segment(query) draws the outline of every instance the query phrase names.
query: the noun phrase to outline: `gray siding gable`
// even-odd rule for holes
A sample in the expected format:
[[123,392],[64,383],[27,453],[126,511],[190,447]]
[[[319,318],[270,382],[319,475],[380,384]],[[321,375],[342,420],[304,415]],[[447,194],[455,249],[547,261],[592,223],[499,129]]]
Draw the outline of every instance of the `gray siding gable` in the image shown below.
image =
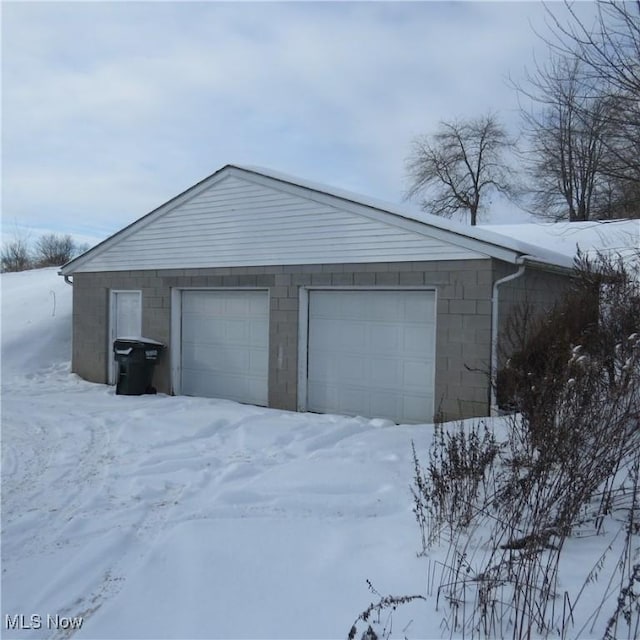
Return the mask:
[[355,195],[324,190],[312,183],[297,182],[280,174],[229,165],[122,230],[62,268],[60,273],[121,271],[135,269],[156,269],[313,264],[454,260],[464,260],[491,257],[514,263],[522,251],[474,237],[463,226],[444,221],[432,224],[380,208],[365,199],[359,201]]

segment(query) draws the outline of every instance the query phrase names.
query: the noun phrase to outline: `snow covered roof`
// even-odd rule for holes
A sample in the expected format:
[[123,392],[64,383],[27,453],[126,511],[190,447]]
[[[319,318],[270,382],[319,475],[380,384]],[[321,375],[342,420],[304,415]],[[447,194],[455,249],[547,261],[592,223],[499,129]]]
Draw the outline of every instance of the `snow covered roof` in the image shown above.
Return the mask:
[[416,213],[398,205],[320,183],[303,179],[267,168],[250,165],[232,165],[239,168],[303,187],[394,214],[401,217],[414,220],[446,231],[471,237],[484,242],[498,245],[558,266],[572,267],[578,248],[583,254],[594,255],[599,252],[610,254],[630,255],[640,250],[640,219],[603,221],[482,225],[474,227],[424,212]]
[[522,260],[563,269],[572,269],[577,245],[584,252],[618,248],[627,251],[640,247],[640,221],[534,224],[471,226],[426,213],[417,213],[401,206],[262,167],[229,164],[115,234],[86,253],[63,266],[60,273],[71,274],[78,266],[139,226],[176,207],[193,193],[215,183],[229,173],[279,182],[291,189],[305,190],[311,198],[314,193],[326,198],[336,198],[344,203],[345,208],[362,207],[383,216],[392,224],[395,219],[404,225],[417,223],[423,225],[424,233],[419,226],[413,228],[428,235],[430,231],[445,236],[454,244],[474,244],[478,250],[487,255],[504,259],[505,252],[509,252],[510,261]]
[[480,241],[489,245],[506,248],[529,258],[534,261],[569,269],[573,267],[573,256],[547,248],[542,244],[532,243],[525,239],[520,239],[517,234],[509,234],[501,233],[485,227],[467,225],[432,214],[412,212],[406,207],[316,182],[304,179],[281,172],[262,167],[250,165],[226,165],[264,176],[283,182],[326,194],[351,202],[389,213],[399,217],[419,222],[440,230]]
[[509,237],[520,238],[531,244],[548,247],[552,251],[573,257],[579,248],[581,253],[592,256],[600,253],[611,255],[631,256],[640,250],[640,220],[627,220],[599,221],[493,225],[485,225],[484,229]]

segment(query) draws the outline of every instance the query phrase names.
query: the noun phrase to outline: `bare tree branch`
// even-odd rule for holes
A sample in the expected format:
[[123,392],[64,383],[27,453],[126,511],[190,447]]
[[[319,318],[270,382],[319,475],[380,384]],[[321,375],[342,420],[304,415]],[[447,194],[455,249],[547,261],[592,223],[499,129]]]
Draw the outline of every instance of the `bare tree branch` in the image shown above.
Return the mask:
[[70,260],[76,252],[76,247],[75,243],[70,235],[58,235],[53,233],[49,233],[41,236],[36,243],[36,258],[38,265],[42,267],[49,266],[61,266]]
[[29,244],[29,232],[16,228],[11,239],[3,244],[0,253],[0,267],[3,272],[13,272],[26,270],[32,268],[32,259]]
[[582,68],[579,60],[556,56],[545,66],[536,66],[535,72],[526,74],[526,87],[515,85],[516,89],[536,103],[533,109],[522,109],[525,135],[529,142],[525,163],[531,180],[532,212],[541,217],[574,221],[605,217],[608,181],[602,170],[606,153],[605,140],[612,132],[609,115],[612,107],[606,96],[598,95],[595,90],[584,91]]
[[[597,95],[605,96],[612,106],[608,116],[613,131],[604,141],[609,157],[605,169],[610,177],[616,181],[639,183],[635,190],[640,192],[640,1],[598,0],[596,17],[592,25],[580,18],[574,4],[565,1],[565,20],[550,6],[546,7],[551,36],[543,39],[557,56],[578,61],[581,68],[582,92],[586,96],[589,89],[595,89]],[[629,185],[624,185],[623,190],[629,190]]]
[[410,154],[406,162],[406,170],[410,184],[406,198],[422,196],[421,207],[429,213],[449,217],[460,211],[469,212],[471,225],[477,225],[477,216],[485,192],[493,190],[511,197],[514,193],[514,173],[506,163],[504,155],[513,145],[493,114],[476,119],[441,123],[435,134],[419,136],[413,140]]
[[555,5],[546,7],[551,36],[541,37],[549,46],[552,53],[550,61],[544,67],[536,64],[533,73],[528,73],[523,84],[511,83],[516,89],[535,103],[534,108],[522,112],[529,149],[526,159],[528,173],[531,179],[532,213],[553,219],[584,220],[640,215],[640,2],[617,2],[613,0],[598,0],[595,20],[590,24],[580,17],[574,5],[565,1],[563,17]]

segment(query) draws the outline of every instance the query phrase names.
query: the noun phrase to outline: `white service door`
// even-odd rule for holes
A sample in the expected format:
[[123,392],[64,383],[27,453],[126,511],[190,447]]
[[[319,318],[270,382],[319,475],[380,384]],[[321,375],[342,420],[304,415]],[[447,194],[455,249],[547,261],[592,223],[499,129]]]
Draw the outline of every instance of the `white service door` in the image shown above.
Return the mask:
[[268,359],[269,305],[268,292],[239,290],[225,291],[194,291],[182,291],[181,350],[181,393],[187,395],[230,399],[245,403],[266,406],[268,402]]
[[314,411],[387,418],[400,423],[432,422],[434,406],[435,293],[430,291],[326,291],[309,291],[307,386],[307,410]]
[[111,295],[111,322],[110,343],[108,347],[111,354],[111,365],[109,369],[109,383],[115,384],[117,377],[117,363],[114,358],[113,349],[113,341],[119,337],[141,337],[141,304],[142,300],[140,291],[113,291]]

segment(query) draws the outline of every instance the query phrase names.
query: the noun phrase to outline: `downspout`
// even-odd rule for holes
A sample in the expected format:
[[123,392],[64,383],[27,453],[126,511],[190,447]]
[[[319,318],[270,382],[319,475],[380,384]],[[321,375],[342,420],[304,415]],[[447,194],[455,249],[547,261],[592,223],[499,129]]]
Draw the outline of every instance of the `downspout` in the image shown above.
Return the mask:
[[68,285],[73,286],[73,281],[71,280],[69,275],[64,275],[64,280]]
[[529,256],[519,256],[516,261],[519,266],[518,270],[494,282],[492,292],[492,316],[491,337],[490,390],[491,388],[490,411],[490,416],[496,416],[498,412],[496,393],[496,386],[498,359],[498,339],[499,319],[498,315],[499,303],[499,288],[501,285],[521,277],[524,274],[525,268],[524,260]]

